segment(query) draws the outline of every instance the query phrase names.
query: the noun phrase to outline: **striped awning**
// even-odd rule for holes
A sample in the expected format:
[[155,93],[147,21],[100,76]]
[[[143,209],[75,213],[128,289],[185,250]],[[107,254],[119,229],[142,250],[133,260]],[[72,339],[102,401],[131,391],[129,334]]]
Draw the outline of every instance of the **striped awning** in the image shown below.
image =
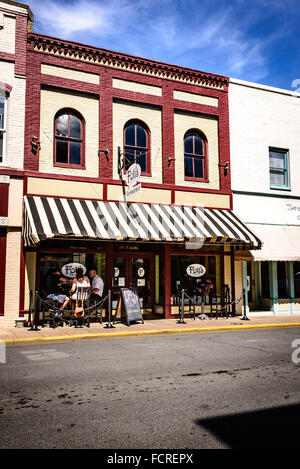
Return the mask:
[[24,196],[24,217],[23,234],[24,244],[28,246],[50,238],[72,237],[108,240],[168,241],[205,241],[205,243],[227,243],[248,245],[252,249],[260,249],[261,242],[252,231],[230,210],[212,209],[205,209],[197,207],[156,204],[152,204],[112,202],[33,196]]

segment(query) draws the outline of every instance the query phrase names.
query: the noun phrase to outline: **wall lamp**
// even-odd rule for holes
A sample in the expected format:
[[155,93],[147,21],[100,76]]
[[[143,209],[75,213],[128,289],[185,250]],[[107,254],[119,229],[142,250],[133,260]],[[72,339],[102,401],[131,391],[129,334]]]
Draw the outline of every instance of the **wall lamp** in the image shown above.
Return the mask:
[[108,158],[109,150],[107,149],[99,149],[98,152],[98,156],[101,152],[105,154],[107,161],[109,161],[109,156]]
[[227,160],[224,164],[220,164],[217,166],[225,168],[224,169],[224,176],[228,175],[227,174],[227,172],[229,168],[229,163]]
[[170,166],[172,161],[175,161],[175,158],[169,157],[168,158],[168,168]]

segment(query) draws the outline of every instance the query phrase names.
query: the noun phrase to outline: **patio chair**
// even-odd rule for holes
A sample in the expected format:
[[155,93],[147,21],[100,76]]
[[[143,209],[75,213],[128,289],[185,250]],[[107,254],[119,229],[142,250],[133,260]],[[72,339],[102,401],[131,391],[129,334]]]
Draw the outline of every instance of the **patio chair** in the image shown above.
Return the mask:
[[80,323],[80,325],[84,325],[85,321],[85,312],[86,308],[89,308],[90,304],[91,288],[89,287],[78,287],[76,297],[74,310],[73,308],[73,315],[71,320],[72,324],[76,326],[77,328]]

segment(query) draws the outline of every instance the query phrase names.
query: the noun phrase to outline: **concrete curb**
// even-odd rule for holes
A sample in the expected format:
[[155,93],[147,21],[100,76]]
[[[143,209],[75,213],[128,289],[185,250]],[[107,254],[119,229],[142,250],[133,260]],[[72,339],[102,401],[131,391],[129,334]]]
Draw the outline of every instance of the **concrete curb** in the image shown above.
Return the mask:
[[195,328],[156,330],[124,332],[101,333],[93,334],[87,334],[63,336],[36,337],[24,338],[17,338],[3,339],[3,342],[9,344],[26,343],[44,341],[48,341],[67,340],[104,338],[115,337],[134,336],[143,335],[166,334],[170,334],[190,332],[202,332],[234,330],[267,328],[280,327],[299,327],[300,323],[283,323],[281,324],[271,324],[251,325],[229,326],[199,328]]

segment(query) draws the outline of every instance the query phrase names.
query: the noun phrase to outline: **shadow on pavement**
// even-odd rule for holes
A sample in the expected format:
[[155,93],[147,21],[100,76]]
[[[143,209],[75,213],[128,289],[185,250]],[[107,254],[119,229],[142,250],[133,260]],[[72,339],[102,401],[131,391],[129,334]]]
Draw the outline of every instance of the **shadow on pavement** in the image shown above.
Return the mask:
[[300,418],[300,405],[295,405],[285,406],[260,410],[251,412],[196,420],[196,424],[207,429],[231,448],[235,449],[242,448],[263,448],[267,449],[272,448],[276,449],[287,448],[300,448],[299,432]]

